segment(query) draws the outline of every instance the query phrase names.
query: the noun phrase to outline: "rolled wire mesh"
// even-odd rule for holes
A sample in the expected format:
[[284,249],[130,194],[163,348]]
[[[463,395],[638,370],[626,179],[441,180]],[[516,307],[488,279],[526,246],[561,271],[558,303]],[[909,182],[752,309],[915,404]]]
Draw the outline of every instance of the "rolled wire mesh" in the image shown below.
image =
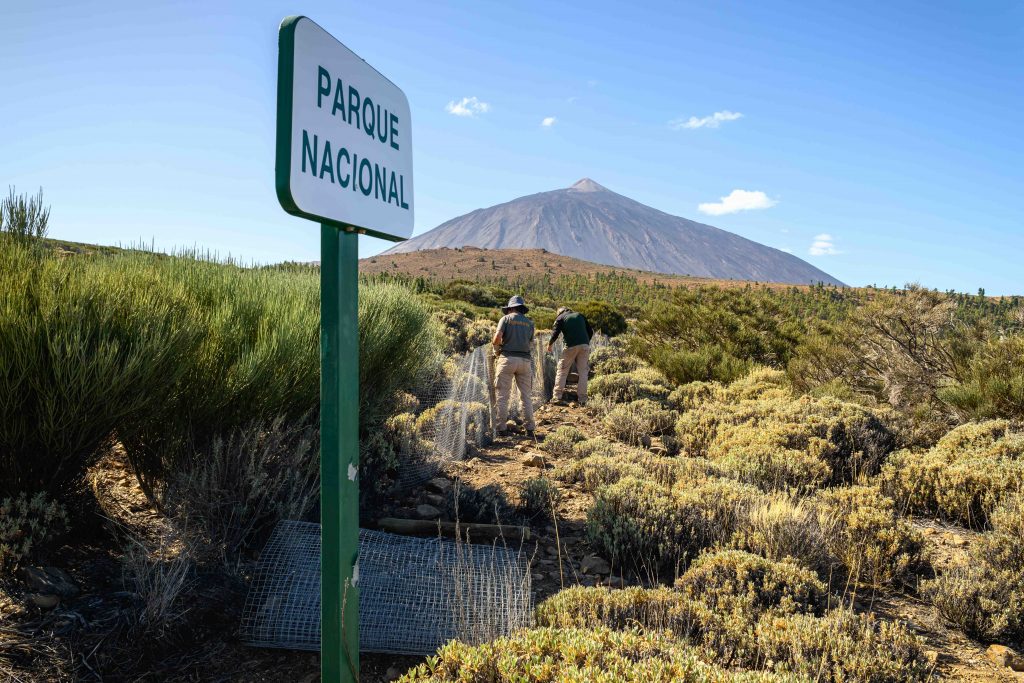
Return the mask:
[[480,447],[493,438],[493,383],[490,373],[493,369],[488,361],[489,346],[482,346],[446,364],[444,375],[416,392],[418,411],[407,415],[406,426],[408,433],[401,441],[398,455],[399,465],[396,486],[400,489],[407,489],[422,483],[434,476],[445,463],[464,459],[468,443]]
[[[429,654],[453,638],[476,645],[531,625],[533,610],[528,561],[523,550],[506,548],[503,544],[477,545],[435,538],[414,538],[361,529],[359,567],[360,647],[361,651],[406,654]],[[320,650],[320,524],[288,521],[279,524],[261,556],[243,612],[241,631],[243,642],[257,646]]]

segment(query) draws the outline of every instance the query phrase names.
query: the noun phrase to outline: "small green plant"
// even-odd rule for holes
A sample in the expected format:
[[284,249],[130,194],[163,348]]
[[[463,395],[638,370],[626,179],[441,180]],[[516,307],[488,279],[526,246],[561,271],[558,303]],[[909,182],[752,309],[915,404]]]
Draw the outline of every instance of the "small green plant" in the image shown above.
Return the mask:
[[590,366],[597,375],[607,375],[617,373],[629,373],[639,369],[643,366],[643,362],[631,355],[620,345],[615,343],[594,347],[589,358]]
[[605,426],[613,437],[633,446],[650,446],[651,437],[672,432],[678,415],[675,411],[664,409],[661,404],[649,399],[640,399],[614,407],[603,419]]
[[0,575],[15,568],[35,551],[61,533],[67,528],[68,518],[65,508],[42,492],[30,495],[24,492],[14,497],[10,497],[0,500]]
[[551,516],[561,497],[561,493],[556,485],[548,477],[538,476],[525,481],[520,487],[519,494],[519,509],[525,517],[532,520]]
[[682,592],[663,587],[647,589],[638,587],[630,587],[620,590],[610,590],[606,588],[575,586],[560,591],[540,604],[535,611],[538,626],[549,626],[563,628],[609,628],[615,630],[628,630],[638,626],[648,630],[669,631],[682,638],[695,635],[698,623],[693,604]]
[[629,372],[622,372],[599,375],[593,378],[588,386],[588,393],[593,396],[606,398],[617,403],[622,403],[642,399],[649,399],[657,401],[664,401],[670,393],[669,382],[659,373],[649,368],[642,368]]
[[459,483],[451,489],[449,494],[450,502],[449,507],[457,514],[457,518],[462,521],[490,524],[504,524],[513,522],[518,519],[518,514],[516,509],[510,502],[504,490],[500,485],[492,484],[477,488],[470,487]]
[[613,456],[616,452],[614,443],[605,438],[600,436],[578,442],[573,445],[571,456],[577,459],[582,459],[594,455]]
[[572,456],[574,446],[580,442],[584,441],[586,437],[580,430],[575,427],[568,425],[564,425],[558,427],[550,432],[545,438],[541,445],[542,449],[553,455],[560,456]]

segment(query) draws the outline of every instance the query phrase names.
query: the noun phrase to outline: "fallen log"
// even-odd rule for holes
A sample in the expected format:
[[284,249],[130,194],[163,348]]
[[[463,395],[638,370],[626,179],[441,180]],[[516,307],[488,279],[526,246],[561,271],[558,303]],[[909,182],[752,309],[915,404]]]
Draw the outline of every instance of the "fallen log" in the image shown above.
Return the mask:
[[402,535],[433,536],[439,535],[450,538],[455,538],[461,536],[462,540],[477,541],[483,539],[489,540],[500,539],[517,542],[530,540],[531,535],[529,527],[459,522],[442,522],[430,520],[391,518],[381,518],[377,525],[380,530]]

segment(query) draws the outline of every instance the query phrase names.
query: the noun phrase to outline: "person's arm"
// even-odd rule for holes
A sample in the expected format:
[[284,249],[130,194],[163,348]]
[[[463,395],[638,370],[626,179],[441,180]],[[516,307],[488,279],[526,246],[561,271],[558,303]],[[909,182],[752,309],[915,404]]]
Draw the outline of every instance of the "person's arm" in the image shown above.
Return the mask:
[[503,335],[505,320],[504,316],[499,322],[497,328],[496,332],[492,340],[492,344],[495,348],[499,348],[503,343]]
[[550,353],[553,349],[553,345],[561,334],[562,332],[562,317],[555,318],[555,320],[551,336],[546,350]]

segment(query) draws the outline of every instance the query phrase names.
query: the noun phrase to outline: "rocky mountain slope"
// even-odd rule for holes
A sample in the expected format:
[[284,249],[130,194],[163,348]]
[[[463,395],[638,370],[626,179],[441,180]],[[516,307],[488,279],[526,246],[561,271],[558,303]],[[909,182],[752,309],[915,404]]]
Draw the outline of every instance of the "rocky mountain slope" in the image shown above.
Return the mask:
[[795,256],[711,226],[668,214],[611,191],[590,179],[582,179],[571,187],[527,196],[457,217],[386,252],[392,254],[447,247],[452,248],[472,246],[490,249],[545,249],[554,253],[608,265],[674,274],[713,278],[811,284],[818,282],[841,285],[837,279]]

